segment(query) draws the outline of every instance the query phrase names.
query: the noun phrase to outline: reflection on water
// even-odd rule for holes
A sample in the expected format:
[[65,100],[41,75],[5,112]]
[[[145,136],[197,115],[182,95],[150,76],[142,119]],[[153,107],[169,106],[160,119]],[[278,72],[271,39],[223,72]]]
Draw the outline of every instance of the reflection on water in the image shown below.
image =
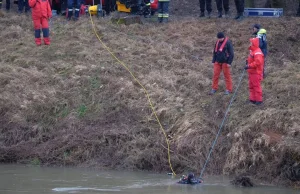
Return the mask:
[[120,191],[122,190],[114,189],[104,189],[90,188],[74,187],[73,188],[71,187],[69,188],[56,188],[52,189],[53,191],[62,192],[77,191],[105,191],[109,192],[110,190],[110,192],[115,191]]
[[93,194],[97,193],[102,194],[106,193],[139,194],[180,194],[184,193],[193,194],[263,194],[299,194],[299,191],[271,186],[259,185],[253,188],[239,188],[231,186],[227,177],[217,176],[205,177],[203,184],[197,185],[181,185],[176,183],[180,176],[174,177],[165,174],[161,174],[142,172],[118,171],[101,171],[84,169],[62,168],[55,168],[35,167],[15,165],[0,165],[0,194],[16,194],[20,193],[41,194],[65,194],[69,193],[84,194]]

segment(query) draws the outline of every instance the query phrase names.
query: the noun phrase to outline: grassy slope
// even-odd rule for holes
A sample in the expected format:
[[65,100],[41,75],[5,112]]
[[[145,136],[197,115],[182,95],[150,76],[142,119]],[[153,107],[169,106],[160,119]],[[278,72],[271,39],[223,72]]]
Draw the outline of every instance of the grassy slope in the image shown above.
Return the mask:
[[[218,174],[225,173],[231,174],[244,173],[268,180],[286,181],[292,166],[300,162],[300,128],[299,91],[300,87],[299,38],[299,18],[267,19],[248,19],[239,23],[229,19],[200,20],[196,18],[180,18],[165,25],[160,25],[148,22],[143,25],[118,26],[110,23],[108,18],[95,20],[97,29],[103,40],[119,58],[125,62],[149,92],[162,123],[171,139],[171,158],[175,171],[191,170],[200,171],[230,99],[222,94],[224,83],[221,78],[219,93],[212,97],[207,95],[211,85],[212,70],[211,55],[216,33],[221,30],[225,31],[233,42],[236,54],[232,68],[234,84],[238,81],[248,51],[249,27],[254,23],[259,22],[268,30],[269,46],[269,55],[267,61],[268,76],[263,83],[265,103],[263,107],[257,108],[245,103],[248,95],[246,75],[243,81],[238,96],[231,109],[229,118],[213,154],[206,172]],[[31,20],[27,17],[8,14],[0,18],[0,40],[1,44],[0,53],[0,99],[0,162],[23,162],[38,161],[47,165],[66,165],[153,170],[157,171],[168,170],[166,145],[165,140],[152,114],[143,91],[133,80],[128,72],[110,56],[94,36],[88,17],[79,21],[67,23],[61,18],[55,19],[51,25],[52,45],[39,47],[34,46]]]

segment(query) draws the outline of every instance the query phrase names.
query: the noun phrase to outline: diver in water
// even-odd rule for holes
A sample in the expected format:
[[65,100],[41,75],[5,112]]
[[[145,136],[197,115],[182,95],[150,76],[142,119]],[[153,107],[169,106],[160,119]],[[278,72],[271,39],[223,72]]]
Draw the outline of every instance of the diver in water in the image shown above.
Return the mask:
[[189,173],[188,176],[184,175],[182,176],[178,182],[180,184],[198,184],[203,182],[199,179],[197,179],[193,173]]

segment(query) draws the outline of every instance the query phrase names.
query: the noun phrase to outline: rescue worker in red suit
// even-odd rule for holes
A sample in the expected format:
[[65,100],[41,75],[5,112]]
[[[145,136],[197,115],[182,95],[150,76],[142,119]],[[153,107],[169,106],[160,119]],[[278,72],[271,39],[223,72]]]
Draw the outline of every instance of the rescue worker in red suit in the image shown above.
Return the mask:
[[41,26],[42,28],[44,42],[46,45],[50,45],[49,30],[49,25],[48,20],[52,17],[52,13],[50,5],[49,0],[29,0],[29,5],[32,9],[32,19],[34,24],[35,34],[35,42],[37,46],[40,46],[42,42],[41,39]]
[[229,40],[227,36],[226,38],[223,32],[219,32],[217,35],[218,40],[215,45],[215,47],[213,53],[213,58],[212,62],[214,66],[214,70],[213,81],[212,90],[210,91],[210,95],[212,95],[217,92],[219,77],[222,70],[223,70],[224,75],[226,84],[226,88],[225,95],[229,95],[232,91],[232,81],[230,71],[231,63],[233,62],[234,54],[233,47],[230,40]]
[[250,44],[251,42],[249,49],[250,53],[247,60],[247,64],[245,68],[248,72],[249,86],[249,91],[250,95],[249,99],[251,103],[258,105],[262,104],[263,100],[262,93],[261,82],[263,79],[263,75],[264,57],[263,53],[259,47],[259,38],[254,38],[250,39]]

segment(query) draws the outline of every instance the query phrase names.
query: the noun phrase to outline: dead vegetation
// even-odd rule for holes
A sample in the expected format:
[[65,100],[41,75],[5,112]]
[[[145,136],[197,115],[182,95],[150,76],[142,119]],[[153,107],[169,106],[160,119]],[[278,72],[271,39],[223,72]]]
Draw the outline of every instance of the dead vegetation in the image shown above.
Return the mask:
[[[121,60],[125,62],[149,92],[160,119],[170,139],[171,147],[171,161],[176,172],[187,170],[200,171],[203,165],[226,109],[230,97],[223,96],[224,84],[221,80],[219,92],[213,97],[206,95],[210,89],[212,73],[211,54],[217,31],[225,31],[234,44],[236,54],[232,68],[234,83],[239,79],[248,51],[249,28],[254,23],[260,23],[268,30],[269,50],[267,61],[268,78],[263,81],[264,97],[264,107],[255,107],[245,103],[248,97],[247,80],[245,76],[236,100],[231,109],[229,118],[211,158],[206,172],[212,174],[245,174],[269,181],[297,185],[300,159],[300,106],[299,97],[300,81],[299,38],[299,18],[262,19],[249,19],[239,22],[228,19],[219,19],[201,20],[197,18],[182,17],[162,26],[147,20],[144,25],[135,24],[128,26],[111,24],[108,18],[95,19],[98,31],[103,41]],[[102,168],[119,168],[161,171],[169,170],[165,140],[152,114],[143,91],[126,70],[114,60],[98,41],[92,31],[89,19],[84,17],[78,22],[67,22],[62,18],[54,18],[51,23],[51,32],[52,44],[48,46],[36,47],[33,40],[32,24],[29,17],[6,14],[0,18],[0,57],[0,162],[39,163],[46,165],[69,165]]]
[[254,185],[249,177],[239,176],[237,177],[235,177],[234,180],[231,181],[231,184],[236,186],[243,187],[253,187]]

